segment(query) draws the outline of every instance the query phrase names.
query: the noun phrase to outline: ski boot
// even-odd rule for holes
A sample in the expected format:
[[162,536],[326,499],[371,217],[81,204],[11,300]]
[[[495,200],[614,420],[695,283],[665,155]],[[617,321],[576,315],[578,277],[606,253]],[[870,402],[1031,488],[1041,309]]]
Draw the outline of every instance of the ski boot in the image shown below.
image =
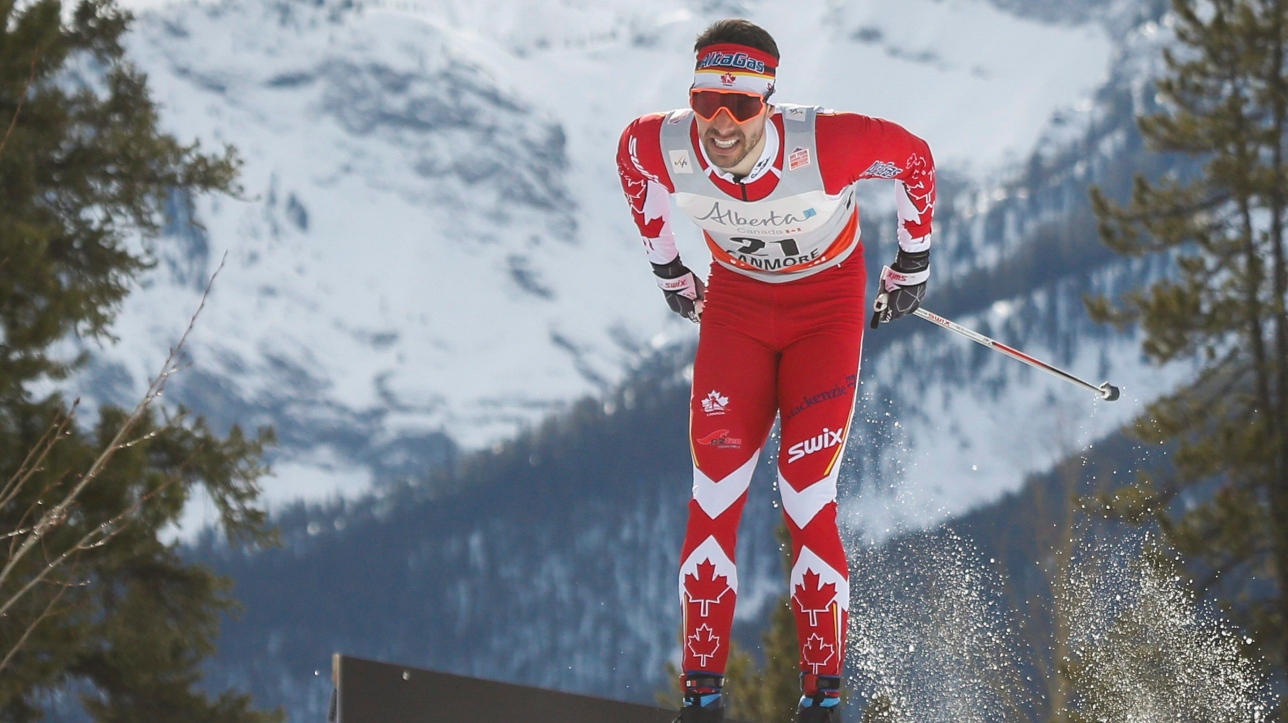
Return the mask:
[[841,723],[840,701],[840,691],[841,681],[840,677],[802,674],[801,679],[803,694],[798,706],[796,721],[800,723]]
[[684,693],[683,702],[675,723],[724,723],[724,708],[722,691],[724,676],[704,673],[688,673],[681,677]]

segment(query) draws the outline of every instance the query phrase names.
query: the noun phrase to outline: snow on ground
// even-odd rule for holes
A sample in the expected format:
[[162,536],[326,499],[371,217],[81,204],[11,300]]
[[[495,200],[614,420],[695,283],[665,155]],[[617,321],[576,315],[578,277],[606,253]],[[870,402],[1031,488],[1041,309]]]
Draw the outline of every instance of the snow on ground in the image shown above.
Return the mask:
[[[269,499],[358,493],[372,478],[336,461],[333,447],[308,441],[307,429],[347,429],[377,444],[442,430],[469,449],[505,438],[570,400],[617,382],[639,347],[657,339],[692,336],[694,328],[667,312],[648,272],[615,177],[613,159],[618,132],[636,115],[683,105],[691,71],[693,36],[719,14],[676,0],[651,3],[512,0],[413,2],[378,0],[355,9],[250,0],[178,5],[128,0],[125,5],[143,11],[130,43],[132,55],[148,74],[166,124],[183,139],[200,138],[207,149],[233,142],[245,161],[243,198],[202,200],[198,211],[209,233],[161,247],[159,269],[125,304],[115,330],[122,342],[100,354],[124,396],[143,386],[196,307],[204,278],[226,251],[229,259],[191,343],[201,385],[260,422],[301,425],[305,432],[285,443]],[[890,117],[930,140],[941,165],[985,179],[1029,152],[1054,111],[1082,103],[1106,77],[1112,47],[1099,28],[1045,26],[1011,17],[981,0],[872,0],[858,3],[746,2],[745,14],[774,32],[784,55],[777,98]],[[691,232],[680,239],[691,266],[701,266],[706,254]],[[893,244],[879,239],[869,247],[888,254]]]

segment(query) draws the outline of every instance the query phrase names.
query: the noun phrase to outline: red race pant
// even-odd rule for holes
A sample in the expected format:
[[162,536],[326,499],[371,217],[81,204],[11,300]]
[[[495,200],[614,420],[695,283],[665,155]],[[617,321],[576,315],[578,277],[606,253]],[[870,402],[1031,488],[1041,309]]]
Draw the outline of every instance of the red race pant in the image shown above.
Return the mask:
[[844,656],[849,594],[847,561],[837,527],[836,486],[856,395],[865,312],[866,273],[860,249],[842,265],[799,280],[778,284],[762,283],[713,264],[693,374],[690,429],[694,484],[679,576],[684,635],[682,670],[724,673],[738,587],[735,554],[737,531],[750,480],[776,414],[782,419],[777,468],[784,513],[792,538],[791,599],[801,645],[800,668],[806,674],[838,676]]

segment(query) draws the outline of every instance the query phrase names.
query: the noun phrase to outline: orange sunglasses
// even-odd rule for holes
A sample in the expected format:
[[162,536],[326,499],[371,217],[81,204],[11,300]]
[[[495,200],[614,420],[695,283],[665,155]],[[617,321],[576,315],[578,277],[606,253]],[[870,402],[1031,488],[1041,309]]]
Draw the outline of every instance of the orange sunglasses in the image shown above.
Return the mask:
[[712,121],[721,109],[725,109],[736,122],[745,123],[757,117],[766,107],[765,99],[759,95],[740,92],[713,90],[693,90],[690,94],[690,106],[699,117],[706,121]]

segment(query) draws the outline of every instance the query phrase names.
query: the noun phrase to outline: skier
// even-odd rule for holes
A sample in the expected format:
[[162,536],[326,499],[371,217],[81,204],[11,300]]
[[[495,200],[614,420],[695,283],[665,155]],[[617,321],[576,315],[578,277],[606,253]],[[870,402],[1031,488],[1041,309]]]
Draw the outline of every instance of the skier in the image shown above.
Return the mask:
[[[679,575],[683,622],[681,722],[722,722],[724,701],[721,691],[738,588],[735,551],[737,529],[751,477],[776,415],[782,424],[777,479],[792,543],[790,592],[799,638],[802,693],[796,718],[803,723],[840,722],[840,685],[848,616],[848,565],[836,522],[836,486],[855,401],[865,314],[865,270],[854,184],[872,178],[897,181],[898,253],[884,282],[889,301],[877,320],[886,323],[914,311],[924,298],[935,192],[933,159],[926,143],[891,121],[788,104],[769,105],[780,53],[768,32],[744,19],[716,21],[696,39],[697,62],[688,108],[644,116],[631,123],[621,136],[617,159],[620,178],[657,279],[671,309],[701,325],[694,372],[689,425],[695,479]],[[714,258],[707,285],[680,261],[668,212],[668,194],[702,232]]]

